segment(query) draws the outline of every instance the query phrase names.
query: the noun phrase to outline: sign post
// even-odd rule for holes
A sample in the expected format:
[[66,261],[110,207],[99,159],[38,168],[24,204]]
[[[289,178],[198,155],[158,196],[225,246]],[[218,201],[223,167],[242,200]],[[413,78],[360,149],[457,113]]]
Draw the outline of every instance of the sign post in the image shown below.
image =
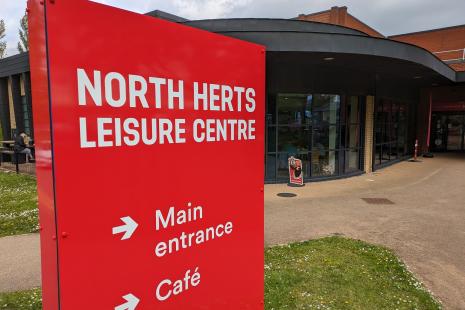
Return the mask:
[[[265,51],[264,47],[185,26],[83,0],[28,0],[30,33],[33,109],[36,132],[37,164],[41,241],[44,309],[116,309],[263,309],[263,176]],[[211,169],[219,172],[212,178]]]

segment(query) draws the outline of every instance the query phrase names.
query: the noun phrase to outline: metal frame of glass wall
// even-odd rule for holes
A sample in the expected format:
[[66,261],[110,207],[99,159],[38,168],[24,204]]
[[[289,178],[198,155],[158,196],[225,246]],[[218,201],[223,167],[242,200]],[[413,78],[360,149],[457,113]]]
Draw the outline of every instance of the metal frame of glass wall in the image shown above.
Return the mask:
[[265,182],[287,182],[289,177],[288,172],[288,157],[293,156],[302,160],[304,177],[307,180],[314,180],[334,178],[362,173],[363,167],[362,163],[365,103],[365,96],[343,96],[335,94],[319,94],[279,93],[268,98],[266,121],[265,166]]
[[408,137],[409,105],[407,102],[393,99],[382,98],[376,101],[375,114],[374,135],[375,139],[374,144],[373,161],[373,165],[375,169],[382,167],[401,160],[409,154],[408,147]]

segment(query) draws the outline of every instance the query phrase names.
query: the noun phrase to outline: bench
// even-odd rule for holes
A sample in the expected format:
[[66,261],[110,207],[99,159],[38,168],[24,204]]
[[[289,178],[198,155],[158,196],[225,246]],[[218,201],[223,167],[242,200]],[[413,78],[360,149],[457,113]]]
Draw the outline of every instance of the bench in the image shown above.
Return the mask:
[[26,163],[26,155],[17,153],[13,150],[6,148],[2,148],[4,147],[0,148],[0,166],[3,161],[4,154],[10,156],[10,160],[12,164],[22,164]]
[[11,159],[12,160],[14,153],[14,151],[8,148],[4,147],[0,147],[0,166],[2,162],[6,160],[4,160],[4,155],[9,155]]

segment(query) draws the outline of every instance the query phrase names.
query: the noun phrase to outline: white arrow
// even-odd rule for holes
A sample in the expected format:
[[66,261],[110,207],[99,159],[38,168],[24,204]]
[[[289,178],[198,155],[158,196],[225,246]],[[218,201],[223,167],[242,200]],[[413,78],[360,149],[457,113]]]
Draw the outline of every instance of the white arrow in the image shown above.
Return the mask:
[[138,225],[131,217],[127,216],[120,219],[126,224],[117,227],[113,227],[112,232],[113,235],[121,233],[125,232],[121,240],[125,240],[131,238],[132,235],[138,226]]
[[128,295],[123,296],[123,300],[124,298],[127,302],[114,308],[116,310],[135,310],[140,300],[138,298],[131,294],[126,294]]

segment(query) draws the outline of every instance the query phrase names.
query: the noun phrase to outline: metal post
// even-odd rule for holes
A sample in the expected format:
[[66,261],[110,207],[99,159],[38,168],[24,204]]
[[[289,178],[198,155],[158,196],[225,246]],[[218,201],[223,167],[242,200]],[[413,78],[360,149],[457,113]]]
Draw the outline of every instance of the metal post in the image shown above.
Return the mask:
[[418,151],[418,139],[416,139],[415,142],[414,158],[414,161],[417,161]]
[[14,152],[15,161],[16,167],[16,173],[19,174],[19,162],[18,164],[19,157],[17,152]]

